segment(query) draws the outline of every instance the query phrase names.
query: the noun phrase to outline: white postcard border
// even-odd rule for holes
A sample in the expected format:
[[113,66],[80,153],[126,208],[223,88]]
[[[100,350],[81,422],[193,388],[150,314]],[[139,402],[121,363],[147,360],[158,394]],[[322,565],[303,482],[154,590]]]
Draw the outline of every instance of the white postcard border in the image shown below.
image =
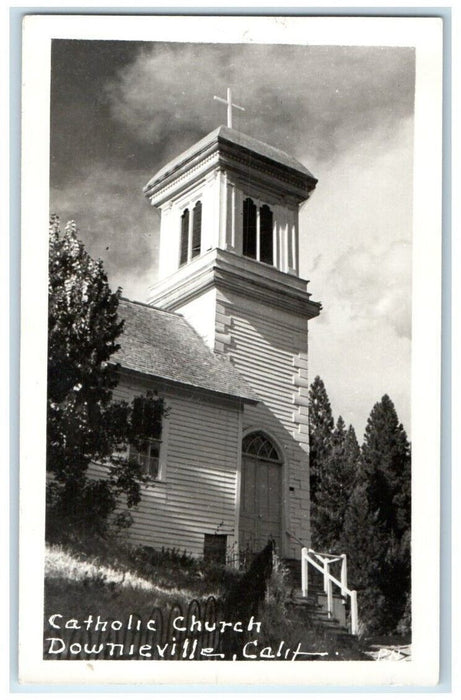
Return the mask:
[[[85,684],[141,683],[148,684],[205,683],[264,685],[430,685],[438,682],[439,600],[440,386],[441,292],[442,21],[428,18],[232,17],[61,16],[29,16],[24,25],[23,80],[21,355],[20,576],[19,678],[24,683]],[[175,662],[155,662],[155,667],[143,662],[94,661],[42,661],[42,645],[45,460],[47,333],[47,246],[49,183],[49,99],[50,49],[52,38],[236,42],[405,46],[416,47],[416,85],[414,195],[412,405],[414,534],[412,541],[414,572],[413,584],[414,634],[412,662],[367,662],[316,662],[293,666],[288,662],[219,662],[207,663],[181,662],[179,675]]]

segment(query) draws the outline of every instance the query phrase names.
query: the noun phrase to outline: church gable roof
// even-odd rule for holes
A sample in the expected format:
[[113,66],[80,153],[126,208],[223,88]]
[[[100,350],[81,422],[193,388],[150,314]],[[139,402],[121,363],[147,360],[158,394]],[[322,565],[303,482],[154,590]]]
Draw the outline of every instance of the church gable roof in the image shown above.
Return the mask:
[[202,339],[181,315],[166,311],[141,303],[122,298],[119,304],[119,317],[125,320],[124,331],[119,340],[121,348],[113,357],[116,362],[127,369],[181,384],[255,402],[259,400],[253,391],[229,361],[214,354],[206,345]]
[[305,166],[292,156],[281,150],[247,135],[226,126],[222,125],[197,142],[191,147],[170,161],[152,177],[144,188],[144,192],[148,195],[151,189],[173,173],[194,160],[199,154],[205,151],[214,144],[229,144],[251,154],[254,154],[277,165],[291,170],[315,183],[317,180]]

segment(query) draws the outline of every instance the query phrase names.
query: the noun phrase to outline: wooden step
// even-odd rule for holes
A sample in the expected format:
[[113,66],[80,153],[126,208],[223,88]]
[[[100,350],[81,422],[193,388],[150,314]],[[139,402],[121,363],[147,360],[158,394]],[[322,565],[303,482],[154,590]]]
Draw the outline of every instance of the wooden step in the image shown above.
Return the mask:
[[291,613],[295,615],[299,613],[300,616],[305,614],[310,620],[321,623],[325,622],[326,623],[341,624],[337,618],[329,615],[329,613],[320,606],[307,603],[302,604],[290,604],[289,607]]
[[326,615],[308,611],[308,614],[306,618],[306,625],[321,630],[328,631],[336,636],[343,635],[349,635],[349,630],[335,618],[330,618]]
[[349,630],[344,623],[344,619],[341,620],[335,617],[330,617],[327,611],[323,607],[311,602],[292,603],[289,606],[290,616],[305,619],[307,624],[317,628],[326,630],[335,634],[335,636],[339,634],[349,634]]
[[329,617],[327,609],[327,595],[324,590],[322,573],[313,571],[313,575],[309,577],[308,594],[305,598],[300,587],[301,579],[301,562],[297,560],[284,560],[284,564],[288,572],[287,578],[293,585],[290,599],[288,603],[290,614],[298,618],[305,618],[306,624],[333,635],[339,640],[354,639],[346,625],[346,610],[344,606],[344,599],[340,592],[333,592],[333,612],[340,617]]

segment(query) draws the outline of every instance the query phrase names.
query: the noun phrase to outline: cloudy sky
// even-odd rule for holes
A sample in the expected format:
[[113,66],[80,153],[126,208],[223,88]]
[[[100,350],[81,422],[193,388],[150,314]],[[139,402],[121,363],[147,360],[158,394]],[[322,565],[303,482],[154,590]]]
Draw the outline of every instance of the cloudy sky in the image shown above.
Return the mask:
[[410,435],[411,254],[413,109],[414,103],[414,51],[406,48],[230,45],[54,40],[52,54],[51,113],[51,209],[64,221],[75,218],[89,253],[103,258],[113,289],[120,284],[127,297],[144,301],[148,285],[156,280],[159,216],[143,197],[142,188],[160,166],[225,121],[225,107],[212,99],[214,94],[225,96],[227,86],[232,87],[234,100],[247,110],[234,113],[234,128],[291,153],[310,169],[319,180],[316,191],[300,213],[300,266],[314,299],[323,302],[323,313],[310,324],[310,376],[321,374],[335,413],[354,425],[360,441],[372,405],[388,392],[407,431]]

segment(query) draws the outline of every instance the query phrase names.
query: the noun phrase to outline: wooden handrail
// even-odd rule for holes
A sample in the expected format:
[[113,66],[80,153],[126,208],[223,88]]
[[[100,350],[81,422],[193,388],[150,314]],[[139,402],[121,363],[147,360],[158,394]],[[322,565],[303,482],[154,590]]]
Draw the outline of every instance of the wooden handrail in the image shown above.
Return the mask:
[[[345,554],[341,555],[332,555],[335,559],[330,559],[328,555],[318,553],[303,546],[301,554],[301,572],[302,580],[301,584],[303,597],[307,597],[308,591],[308,564],[310,564],[320,572],[324,578],[324,589],[327,594],[327,610],[330,618],[333,613],[333,599],[332,584],[335,584],[341,591],[343,596],[349,596],[351,608],[351,634],[358,635],[358,619],[357,594],[355,590],[350,590],[347,585],[347,559]],[[329,566],[334,561],[338,561],[340,558],[343,563],[341,569],[341,581],[339,580],[330,573]],[[317,556],[321,560],[323,565],[319,564],[311,555]]]
[[[340,588],[348,595],[352,592],[346,587],[336,578],[332,574],[328,572],[327,577]],[[307,554],[306,554],[306,559],[319,571],[324,575],[325,569]]]
[[338,560],[340,559],[345,555],[343,554],[326,553],[314,551],[312,548],[309,548],[309,552],[317,556],[326,558],[330,559],[334,559]]
[[289,538],[292,539],[298,543],[302,548],[306,547],[305,543],[304,543],[297,537],[293,534],[286,530],[286,536],[287,534]]

